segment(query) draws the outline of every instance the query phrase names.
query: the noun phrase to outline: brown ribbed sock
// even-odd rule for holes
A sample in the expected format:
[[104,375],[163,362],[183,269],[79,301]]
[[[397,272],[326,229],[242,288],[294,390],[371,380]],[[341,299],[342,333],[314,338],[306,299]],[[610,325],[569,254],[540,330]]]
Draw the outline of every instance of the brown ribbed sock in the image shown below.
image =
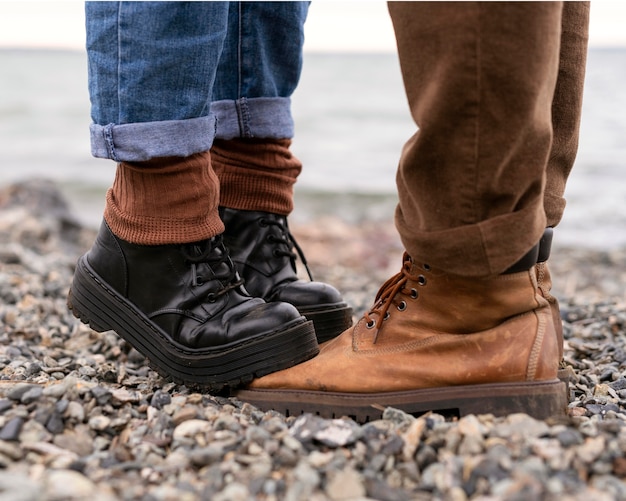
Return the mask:
[[223,232],[224,228],[217,210],[219,199],[219,181],[211,167],[211,157],[209,151],[185,157],[164,157],[136,163],[123,162],[118,165],[113,186],[107,191],[104,217],[114,234],[122,239],[135,244],[156,245],[194,242],[212,237]]
[[257,211],[263,211],[286,216],[293,210],[293,186],[302,168],[302,164],[289,150],[291,139],[244,139],[220,140],[216,139],[211,150],[213,167],[220,180],[220,205],[231,209]]

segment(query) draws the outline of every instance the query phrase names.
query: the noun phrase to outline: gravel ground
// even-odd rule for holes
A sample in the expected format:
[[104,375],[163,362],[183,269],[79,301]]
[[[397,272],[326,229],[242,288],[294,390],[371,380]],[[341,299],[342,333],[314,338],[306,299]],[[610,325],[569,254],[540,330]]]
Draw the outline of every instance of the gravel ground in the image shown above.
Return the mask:
[[[430,414],[416,418],[388,408],[382,420],[360,425],[349,419],[325,420],[312,415],[286,418],[275,412],[264,413],[238,400],[196,393],[165,381],[149,368],[142,357],[111,332],[99,334],[79,323],[66,309],[65,299],[76,259],[91,243],[94,234],[76,224],[54,187],[42,182],[0,189],[0,501],[71,500],[308,500],[540,500],[601,500],[626,499],[626,251],[596,252],[555,247],[550,261],[557,295],[562,303],[567,361],[572,366],[571,401],[567,417],[540,422],[521,413],[498,419],[490,415],[470,415],[458,420]],[[330,217],[292,228],[307,257],[316,278],[336,284],[359,313],[369,306],[381,282],[399,270],[402,250],[392,225],[365,221],[355,226]]]

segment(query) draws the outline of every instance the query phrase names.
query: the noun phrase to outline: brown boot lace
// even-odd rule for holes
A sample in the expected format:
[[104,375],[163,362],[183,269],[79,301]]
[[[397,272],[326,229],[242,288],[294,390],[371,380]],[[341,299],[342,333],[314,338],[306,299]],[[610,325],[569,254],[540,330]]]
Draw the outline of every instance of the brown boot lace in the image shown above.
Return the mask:
[[[382,323],[390,317],[389,309],[393,304],[399,312],[406,311],[407,305],[407,301],[402,296],[412,300],[417,300],[419,294],[416,288],[407,288],[406,286],[409,280],[414,282],[421,286],[426,285],[426,277],[422,274],[412,274],[411,271],[413,263],[412,258],[405,252],[403,256],[403,263],[402,268],[399,273],[388,279],[380,288],[375,299],[374,305],[364,316],[366,323],[366,328],[374,330],[374,336],[373,343],[376,343],[379,333],[382,328]],[[431,267],[428,265],[424,265],[424,270],[428,271]]]

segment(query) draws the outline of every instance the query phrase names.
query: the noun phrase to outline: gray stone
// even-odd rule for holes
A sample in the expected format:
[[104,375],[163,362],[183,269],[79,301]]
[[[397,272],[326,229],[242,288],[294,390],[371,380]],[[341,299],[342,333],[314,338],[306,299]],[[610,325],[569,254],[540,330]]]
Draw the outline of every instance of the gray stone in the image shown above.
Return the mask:
[[34,481],[26,475],[20,472],[10,471],[0,471],[0,501],[42,501],[43,491],[38,482]]
[[351,500],[363,498],[366,494],[366,490],[361,475],[353,469],[347,468],[333,474],[327,483],[326,488],[326,492],[332,501],[338,501]]
[[191,463],[198,467],[206,466],[221,461],[226,451],[225,451],[224,447],[219,444],[210,444],[206,447],[198,448],[190,452],[190,459]]
[[7,393],[7,397],[12,400],[19,401],[23,398],[23,396],[32,390],[38,388],[38,385],[31,384],[27,383],[21,383],[16,385],[12,390]]
[[79,500],[86,500],[92,497],[96,491],[96,487],[92,481],[80,473],[72,470],[56,470],[48,472],[45,481],[47,495],[47,499],[54,501]]
[[159,389],[153,394],[150,403],[150,405],[157,409],[162,409],[166,405],[170,404],[172,400],[170,394]]
[[0,431],[0,440],[11,441],[15,441],[19,440],[19,436],[25,421],[23,418],[17,417],[10,420],[4,425]]
[[341,447],[356,442],[362,434],[360,426],[351,420],[341,419],[326,420],[309,414],[306,414],[299,417],[290,429],[290,433],[302,443],[318,442],[331,447]]

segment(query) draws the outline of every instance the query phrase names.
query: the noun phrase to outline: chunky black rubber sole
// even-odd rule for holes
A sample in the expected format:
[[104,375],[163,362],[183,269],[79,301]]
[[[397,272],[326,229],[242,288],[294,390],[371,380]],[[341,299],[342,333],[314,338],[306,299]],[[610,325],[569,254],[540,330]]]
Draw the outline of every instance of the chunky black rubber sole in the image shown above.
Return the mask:
[[345,303],[341,303],[334,305],[317,305],[311,308],[297,307],[298,311],[309,320],[313,322],[317,338],[319,344],[332,339],[336,337],[351,326],[353,322],[352,318],[353,312],[352,308]]
[[538,419],[565,415],[568,402],[565,384],[556,379],[548,381],[470,385],[368,394],[295,390],[243,389],[233,392],[234,396],[257,407],[263,411],[274,410],[289,416],[310,413],[326,418],[336,418],[347,416],[361,423],[381,419],[385,407],[392,407],[416,416],[431,411],[460,417],[469,414],[491,414],[502,416],[514,413],[525,413]]
[[176,342],[131,303],[109,286],[91,267],[84,256],[79,259],[67,302],[69,308],[75,316],[98,332],[113,330],[148,359],[151,366],[162,376],[192,388],[214,392],[247,384],[255,378],[298,364],[315,356],[319,350],[312,322],[302,318],[285,325],[281,330],[252,337],[246,341],[212,348],[192,349]]

